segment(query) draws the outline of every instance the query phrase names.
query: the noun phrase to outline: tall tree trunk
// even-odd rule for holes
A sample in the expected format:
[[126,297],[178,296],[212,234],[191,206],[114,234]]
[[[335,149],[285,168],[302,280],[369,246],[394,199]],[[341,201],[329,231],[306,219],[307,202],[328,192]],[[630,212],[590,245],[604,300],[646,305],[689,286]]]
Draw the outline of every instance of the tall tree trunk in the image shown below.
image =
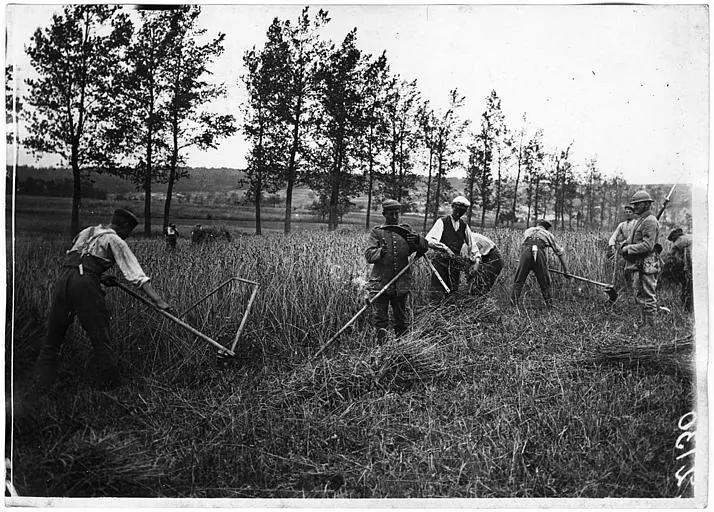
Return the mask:
[[302,106],[302,92],[298,96],[294,113],[293,136],[290,151],[288,167],[286,171],[286,204],[284,226],[284,234],[290,233],[291,229],[292,200],[293,190],[296,179],[296,159],[299,142],[299,137],[300,121]]
[[332,174],[329,207],[328,227],[328,231],[333,231],[337,228],[338,222],[338,215],[337,213],[339,201],[339,188],[341,168],[341,150],[337,147],[335,158],[334,169]]
[[432,167],[433,151],[430,147],[429,152],[429,159],[428,176],[427,185],[426,200],[424,216],[422,234],[425,234],[427,231],[427,221],[429,212],[430,200],[431,187],[432,175]]
[[144,236],[151,237],[151,194],[152,172],[152,140],[153,136],[152,123],[150,120],[147,141],[146,163],[143,187],[145,195],[144,202]]
[[374,177],[373,164],[372,146],[373,134],[373,126],[370,126],[370,135],[368,147],[368,156],[369,160],[368,171],[368,195],[366,215],[366,220],[365,229],[368,231],[370,228],[370,219],[372,202],[373,182]]
[[261,204],[262,186],[261,182],[262,180],[259,176],[258,180],[259,184],[255,193],[254,201],[255,211],[255,235],[262,235],[261,209]]
[[515,221],[516,215],[517,197],[519,181],[521,173],[522,157],[522,138],[519,147],[518,161],[517,170],[517,176],[515,182],[513,197],[512,210],[512,216]]
[[536,222],[539,218],[539,179],[540,178],[536,179],[535,191],[534,206],[534,219]]
[[441,182],[443,163],[443,154],[439,152],[438,157],[437,180],[436,191],[434,201],[433,222],[435,222],[438,216],[439,211],[441,188]]
[[73,189],[72,206],[70,232],[70,235],[73,239],[79,231],[79,209],[81,205],[81,172],[78,160],[78,144],[73,143],[71,150],[71,163],[73,178]]
[[173,188],[176,176],[176,171],[178,156],[178,120],[175,113],[172,120],[172,144],[173,142],[170,164],[169,178],[168,182],[165,202],[164,207],[163,232],[165,233],[170,222],[170,209],[171,205]]
[[470,205],[468,209],[467,216],[467,222],[470,227],[471,225],[474,203],[474,193],[475,171],[476,170],[475,166],[471,166],[469,170],[470,174],[469,181],[469,199]]

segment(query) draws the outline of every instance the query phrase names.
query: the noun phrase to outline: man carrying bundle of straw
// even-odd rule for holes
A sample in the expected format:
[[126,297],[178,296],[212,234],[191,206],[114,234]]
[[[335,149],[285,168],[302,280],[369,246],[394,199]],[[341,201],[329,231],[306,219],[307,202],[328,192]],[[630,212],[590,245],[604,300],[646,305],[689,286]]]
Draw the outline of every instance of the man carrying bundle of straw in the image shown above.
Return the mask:
[[[429,247],[438,252],[433,261],[435,268],[441,278],[453,294],[458,288],[461,271],[470,269],[474,272],[481,260],[481,255],[476,244],[472,244],[471,231],[467,223],[461,218],[469,208],[470,202],[464,196],[457,196],[451,203],[452,213],[437,220],[426,236]],[[430,287],[430,296],[432,300],[439,300],[443,297],[444,291],[438,276],[432,273]]]
[[[374,293],[381,290],[401,271],[409,264],[409,255],[415,252],[422,254],[429,250],[425,239],[412,231],[407,224],[399,224],[401,204],[393,199],[386,199],[382,205],[385,225],[372,229],[369,235],[367,248],[364,253],[367,262],[374,265],[367,289]],[[395,336],[400,336],[408,330],[407,300],[412,286],[411,269],[409,269],[372,302],[372,324],[377,330],[377,341],[385,340],[389,323],[388,309],[391,303]],[[389,230],[396,226],[402,229]]]
[[633,271],[633,286],[637,301],[641,306],[642,324],[650,327],[654,326],[657,310],[657,301],[656,294],[657,278],[660,268],[660,258],[655,248],[658,241],[659,231],[659,224],[657,219],[651,212],[652,199],[649,193],[643,189],[634,193],[630,202],[638,219],[629,239],[621,246],[620,253],[627,262],[626,270]]
[[553,234],[549,231],[552,226],[547,220],[540,220],[535,227],[527,228],[524,233],[524,240],[522,244],[519,263],[511,295],[511,302],[518,307],[520,303],[520,298],[524,284],[530,272],[534,272],[547,307],[552,307],[552,300],[550,290],[550,278],[546,254],[546,249],[551,248],[559,259],[566,278],[570,279],[564,256],[564,250],[557,242]]
[[106,286],[116,286],[116,277],[102,274],[116,263],[126,279],[144,292],[156,305],[159,309],[170,310],[168,303],[154,290],[133,253],[124,240],[139,222],[132,212],[121,208],[114,211],[110,224],[89,227],[81,231],[75,239],[72,247],[67,253],[62,270],[55,284],[48,320],[47,335],[36,362],[34,387],[37,393],[48,392],[56,380],[58,354],[66,332],[76,315],[93,345],[96,371],[101,387],[110,388],[119,386],[121,382],[115,356],[111,347],[109,327],[109,312],[100,283]]

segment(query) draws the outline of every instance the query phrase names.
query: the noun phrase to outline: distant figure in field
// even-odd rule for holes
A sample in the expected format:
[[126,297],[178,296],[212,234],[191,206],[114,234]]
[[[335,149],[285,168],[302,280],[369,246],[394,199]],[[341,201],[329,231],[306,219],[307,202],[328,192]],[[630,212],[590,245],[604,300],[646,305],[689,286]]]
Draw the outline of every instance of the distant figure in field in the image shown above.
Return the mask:
[[554,236],[550,231],[552,224],[546,220],[540,220],[535,227],[527,228],[524,233],[524,240],[521,246],[519,265],[516,274],[511,296],[511,302],[515,305],[519,305],[523,287],[530,272],[534,272],[547,307],[552,307],[552,300],[550,290],[550,278],[546,253],[546,249],[551,248],[558,258],[566,278],[570,280],[570,277],[564,257],[565,250],[557,242]]
[[100,225],[86,228],[78,234],[66,256],[62,269],[54,287],[48,321],[47,334],[37,360],[35,370],[35,389],[39,394],[48,391],[56,380],[58,354],[68,327],[76,315],[93,345],[95,366],[102,387],[111,388],[121,384],[116,358],[111,347],[109,328],[109,313],[100,283],[106,286],[116,286],[116,277],[102,274],[116,263],[126,280],[144,292],[161,310],[170,309],[168,304],[153,288],[125,240],[139,222],[133,213],[124,209],[116,209],[108,226]]
[[659,224],[656,217],[651,213],[652,198],[644,189],[634,193],[630,203],[638,219],[628,240],[621,246],[620,253],[627,262],[626,270],[633,271],[633,287],[637,301],[641,306],[642,324],[650,327],[654,326],[657,312],[657,299],[656,295],[657,277],[660,270],[660,258],[655,249],[659,234]]
[[672,247],[668,253],[664,258],[664,264],[662,274],[667,276],[681,286],[681,291],[680,296],[682,304],[686,311],[691,313],[693,310],[693,285],[691,252],[692,238],[690,234],[685,234],[681,228],[674,228],[668,236],[668,240],[673,243]]
[[[437,252],[433,261],[434,267],[452,293],[458,289],[461,271],[480,263],[481,256],[477,246],[472,241],[470,228],[462,218],[471,204],[464,196],[457,196],[451,203],[452,214],[438,218],[426,236],[429,247]],[[430,285],[430,296],[432,300],[438,300],[444,297],[444,291],[438,277],[432,274]]]
[[479,267],[478,263],[478,259],[475,265],[475,272],[469,272],[470,290],[470,294],[475,295],[485,295],[491,290],[498,276],[503,268],[503,261],[500,253],[495,243],[489,238],[484,235],[471,231],[471,244],[477,247],[481,257],[481,263]]
[[191,241],[192,243],[196,243],[200,242],[203,236],[202,233],[202,225],[200,224],[196,224],[198,225],[195,225],[191,233]]
[[167,226],[166,233],[166,241],[167,247],[171,250],[175,249],[177,245],[177,240],[179,233],[177,229],[175,224],[172,223]]
[[[388,284],[409,262],[409,255],[414,252],[421,254],[427,252],[428,246],[425,239],[412,231],[408,224],[399,224],[401,204],[393,199],[385,199],[382,205],[385,224],[371,230],[364,254],[367,262],[373,265],[372,272],[367,287],[370,292],[375,293]],[[404,274],[372,303],[372,324],[377,330],[377,340],[381,342],[386,338],[389,321],[388,310],[391,303],[395,336],[400,336],[408,330],[408,318],[407,299],[412,287],[411,269],[408,269]],[[390,226],[397,226],[402,229],[389,230]]]

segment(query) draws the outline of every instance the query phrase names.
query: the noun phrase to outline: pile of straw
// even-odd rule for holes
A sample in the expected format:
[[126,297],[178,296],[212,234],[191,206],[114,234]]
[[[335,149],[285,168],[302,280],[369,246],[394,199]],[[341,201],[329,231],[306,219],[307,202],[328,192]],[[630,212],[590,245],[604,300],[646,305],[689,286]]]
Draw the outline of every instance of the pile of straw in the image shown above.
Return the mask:
[[624,366],[679,375],[685,377],[691,377],[694,370],[694,346],[693,335],[683,337],[668,342],[656,345],[624,345],[605,347],[596,351],[582,362],[600,364],[620,364]]
[[280,384],[286,399],[291,398],[316,398],[327,403],[355,398],[372,390],[378,388],[396,391],[407,389],[414,383],[429,381],[440,374],[446,367],[445,348],[432,337],[428,338],[419,337],[414,334],[398,339],[389,339],[383,345],[353,354],[337,354],[329,358],[324,358],[315,365],[307,364],[294,371],[287,381]]

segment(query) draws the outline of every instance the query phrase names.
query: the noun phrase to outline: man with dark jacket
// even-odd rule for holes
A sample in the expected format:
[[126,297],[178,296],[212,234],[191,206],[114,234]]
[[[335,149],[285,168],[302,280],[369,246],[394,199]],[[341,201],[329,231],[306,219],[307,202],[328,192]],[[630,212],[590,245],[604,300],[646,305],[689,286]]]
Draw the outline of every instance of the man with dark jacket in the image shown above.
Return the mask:
[[[407,224],[399,224],[400,202],[387,198],[382,205],[385,224],[371,230],[364,254],[367,262],[374,265],[367,288],[373,293],[382,289],[405,267],[409,264],[409,255],[415,252],[422,254],[429,250],[425,239],[412,231]],[[372,322],[377,331],[377,338],[379,342],[385,339],[389,322],[388,310],[391,303],[395,336],[403,335],[408,330],[408,310],[407,301],[412,285],[411,269],[408,269],[405,273],[372,303]]]
[[511,302],[518,306],[523,287],[530,272],[533,271],[540,287],[542,295],[547,307],[551,307],[552,303],[550,288],[551,283],[546,254],[546,249],[551,248],[559,259],[566,278],[570,279],[564,257],[564,250],[557,242],[554,236],[550,231],[551,223],[546,220],[540,220],[536,226],[526,229],[524,233],[524,240],[521,247],[520,258],[511,295]]
[[629,239],[625,241],[620,250],[620,254],[627,260],[626,271],[633,271],[633,286],[637,302],[641,305],[643,325],[654,326],[657,311],[657,299],[656,295],[657,277],[660,267],[660,258],[655,249],[659,234],[659,224],[656,217],[651,213],[652,198],[644,189],[634,193],[630,202],[637,216],[637,220]]
[[116,278],[102,274],[116,263],[126,279],[142,291],[161,309],[170,309],[168,305],[154,289],[125,240],[139,222],[132,212],[124,209],[116,209],[109,225],[89,226],[78,234],[66,256],[61,273],[55,283],[48,321],[47,334],[37,360],[35,370],[35,388],[38,393],[48,391],[56,380],[58,354],[68,328],[76,315],[93,345],[95,366],[101,387],[111,388],[122,384],[111,342],[109,328],[109,313],[100,283],[111,286],[116,284]]

